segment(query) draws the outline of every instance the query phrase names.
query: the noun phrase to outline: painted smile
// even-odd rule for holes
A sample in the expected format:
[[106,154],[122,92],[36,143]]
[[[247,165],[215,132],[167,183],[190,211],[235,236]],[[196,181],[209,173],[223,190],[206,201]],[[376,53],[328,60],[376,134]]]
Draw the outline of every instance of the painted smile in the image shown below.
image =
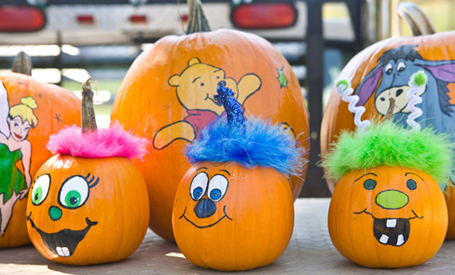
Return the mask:
[[17,134],[14,134],[17,139],[22,139],[22,136]]
[[362,212],[352,212],[355,214],[360,214],[364,213],[369,215],[374,218],[373,227],[373,233],[378,242],[384,245],[388,245],[395,246],[399,247],[406,243],[409,237],[410,229],[410,222],[409,220],[417,218],[417,219],[421,219],[424,217],[419,217],[412,209],[411,211],[416,216],[409,218],[375,218],[372,214],[367,212],[365,208]]
[[220,218],[220,219],[213,223],[209,225],[205,226],[199,226],[197,225],[186,217],[185,214],[187,209],[185,206],[185,209],[183,213],[179,218],[180,219],[185,218],[185,220],[186,220],[194,226],[201,229],[211,227],[215,225],[225,218],[232,220],[226,213],[226,206],[224,206],[223,209],[224,216]]
[[215,104],[219,106],[223,106],[221,105],[223,104],[215,100],[211,97],[209,95],[208,93],[205,99],[205,100],[209,99],[210,100]]
[[61,257],[67,257],[72,256],[77,246],[84,238],[88,232],[90,228],[99,222],[93,222],[86,218],[87,227],[82,230],[76,230],[64,229],[58,232],[54,233],[47,233],[41,230],[36,226],[31,218],[31,211],[27,219],[31,224],[31,225],[41,236],[43,242],[50,251],[55,254]]

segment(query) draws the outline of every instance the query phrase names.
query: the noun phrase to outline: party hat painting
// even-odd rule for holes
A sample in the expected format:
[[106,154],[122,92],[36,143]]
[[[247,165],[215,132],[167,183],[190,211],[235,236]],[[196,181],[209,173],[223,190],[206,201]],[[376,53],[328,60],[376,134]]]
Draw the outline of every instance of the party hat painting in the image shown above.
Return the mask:
[[384,121],[362,121],[361,116],[365,110],[364,106],[357,107],[358,95],[351,95],[353,90],[345,79],[337,82],[337,89],[344,101],[349,102],[349,109],[354,115],[355,124],[359,128],[354,132],[344,131],[333,146],[333,150],[325,156],[322,165],[326,170],[326,177],[337,181],[330,205],[328,217],[328,224],[330,236],[334,245],[343,256],[363,266],[381,268],[394,268],[418,265],[430,259],[440,248],[445,237],[448,222],[447,209],[441,188],[438,184],[448,182],[453,162],[451,154],[454,147],[448,135],[438,134],[429,127],[422,129],[415,119],[423,113],[417,105],[423,101],[418,95],[426,88],[427,78],[422,70],[411,76],[409,84],[411,88],[407,93],[409,100],[408,107],[410,111],[407,121],[407,130],[391,121],[395,103],[392,99]]
[[233,91],[220,83],[217,89],[216,100],[225,107],[227,117],[222,116],[204,129],[198,139],[186,147],[184,153],[192,165],[181,181],[176,194],[173,211],[173,228],[177,244],[186,258],[198,266],[220,270],[246,270],[270,264],[282,254],[288,244],[292,234],[294,222],[293,199],[289,175],[301,175],[306,150],[298,145],[293,137],[283,128],[257,118],[247,118],[243,113],[243,109],[234,97]]

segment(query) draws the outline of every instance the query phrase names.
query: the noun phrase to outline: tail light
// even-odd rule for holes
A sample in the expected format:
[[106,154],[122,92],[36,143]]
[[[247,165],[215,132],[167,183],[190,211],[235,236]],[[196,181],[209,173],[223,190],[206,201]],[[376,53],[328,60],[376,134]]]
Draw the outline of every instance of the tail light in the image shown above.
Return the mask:
[[95,20],[93,15],[91,14],[81,14],[76,17],[76,21],[80,24],[86,25],[90,25],[94,24]]
[[143,24],[147,23],[147,16],[145,15],[139,15],[135,14],[137,15],[132,15],[129,17],[129,21],[134,24],[138,23],[142,23]]
[[42,10],[36,7],[26,6],[0,6],[0,32],[31,32],[40,30],[44,27],[46,23],[46,19],[45,15]]
[[292,3],[254,3],[250,4],[242,4],[234,8],[231,12],[231,19],[233,23],[237,28],[248,29],[270,29],[285,28],[293,26],[297,19],[297,10]]

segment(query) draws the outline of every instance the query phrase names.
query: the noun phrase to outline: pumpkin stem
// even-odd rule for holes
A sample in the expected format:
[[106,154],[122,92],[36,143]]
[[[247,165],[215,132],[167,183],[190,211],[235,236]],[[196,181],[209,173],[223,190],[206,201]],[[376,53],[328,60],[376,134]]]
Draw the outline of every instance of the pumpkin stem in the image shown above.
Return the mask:
[[207,20],[205,16],[202,8],[202,4],[200,0],[188,0],[189,14],[189,19],[186,34],[190,34],[200,32],[207,32],[211,31]]
[[12,72],[24,74],[30,76],[31,76],[32,66],[32,62],[30,56],[28,55],[23,51],[22,51],[17,54],[13,61],[12,68]]
[[227,120],[229,127],[230,131],[235,131],[236,133],[243,134],[245,133],[246,121],[244,116],[242,107],[239,103],[234,97],[235,93],[229,88],[225,86],[227,82],[221,81],[217,87],[217,92],[218,94],[214,96],[215,100],[223,105],[225,109],[227,116]]
[[[91,89],[91,82],[92,78],[89,78],[86,82],[82,84],[82,133],[95,132],[97,131],[97,127],[96,123],[95,114],[93,106],[93,97],[94,93]],[[95,88],[96,90],[96,85]]]
[[394,110],[396,100],[393,98],[391,98],[389,99],[390,103],[389,108],[383,120],[383,122],[389,120],[391,120],[393,115],[393,108]]

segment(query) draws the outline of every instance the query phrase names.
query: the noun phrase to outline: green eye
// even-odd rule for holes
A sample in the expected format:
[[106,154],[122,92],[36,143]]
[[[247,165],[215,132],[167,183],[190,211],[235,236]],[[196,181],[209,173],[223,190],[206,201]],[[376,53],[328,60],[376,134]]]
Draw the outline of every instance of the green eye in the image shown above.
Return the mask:
[[50,182],[50,175],[46,174],[39,177],[38,178],[35,182],[33,188],[32,199],[32,203],[35,205],[40,205],[46,198],[48,194]]
[[80,206],[81,202],[81,195],[78,191],[74,190],[70,190],[65,197],[65,202],[68,207],[74,208]]
[[373,190],[375,187],[377,183],[375,180],[371,179],[367,179],[364,183],[364,188],[368,190]]
[[88,183],[84,177],[80,176],[72,176],[63,183],[59,193],[59,203],[62,207],[70,209],[75,209],[84,205],[89,195],[89,187]]

